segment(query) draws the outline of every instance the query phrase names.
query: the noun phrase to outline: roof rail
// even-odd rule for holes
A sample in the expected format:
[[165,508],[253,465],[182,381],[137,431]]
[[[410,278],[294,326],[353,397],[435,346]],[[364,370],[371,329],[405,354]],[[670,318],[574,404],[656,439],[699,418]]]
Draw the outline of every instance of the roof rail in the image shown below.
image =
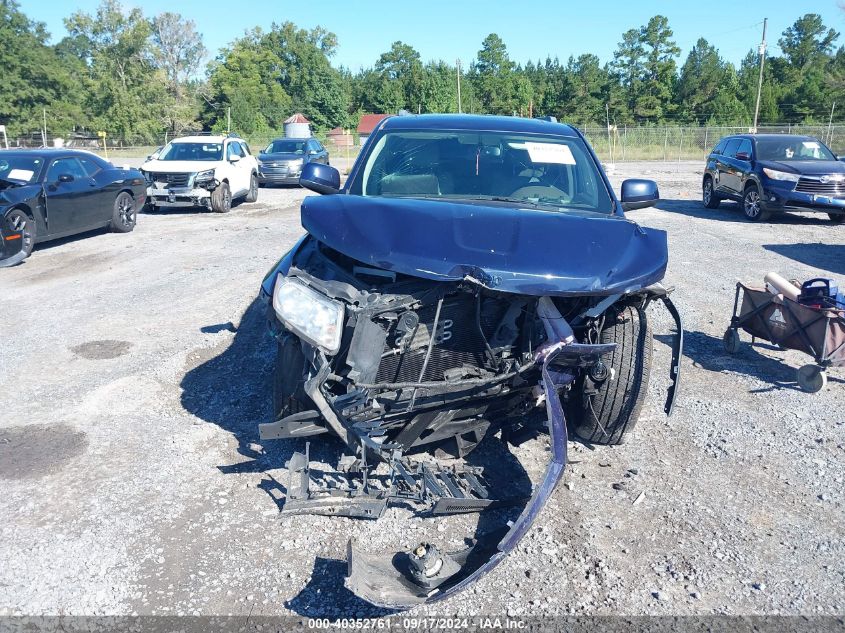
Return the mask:
[[550,116],[549,115],[545,116],[535,117],[535,119],[540,120],[556,123],[558,122],[558,119],[554,116]]

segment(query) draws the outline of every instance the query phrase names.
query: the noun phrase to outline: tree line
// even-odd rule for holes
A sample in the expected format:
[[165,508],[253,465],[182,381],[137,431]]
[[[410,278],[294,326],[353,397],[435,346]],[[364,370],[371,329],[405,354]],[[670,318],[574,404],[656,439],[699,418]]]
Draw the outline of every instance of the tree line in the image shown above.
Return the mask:
[[[147,17],[139,8],[124,10],[117,0],[103,0],[94,14],[77,11],[64,20],[68,35],[53,45],[44,25],[28,18],[15,0],[0,0],[0,69],[0,120],[13,138],[42,130],[45,120],[51,136],[101,130],[128,143],[158,142],[164,137],[200,129],[216,131],[231,129],[250,136],[275,133],[292,112],[303,112],[319,130],[355,126],[362,113],[458,112],[457,81],[461,77],[461,109],[466,112],[529,116],[552,115],[580,126],[610,123],[618,125],[668,124],[750,125],[754,111],[759,69],[759,53],[752,48],[737,68],[703,37],[697,41],[683,62],[667,18],[659,15],[623,33],[611,61],[603,64],[593,53],[519,63],[510,58],[505,42],[495,33],[485,37],[475,58],[462,68],[444,60],[424,61],[414,47],[398,40],[369,67],[355,72],[331,63],[339,45],[336,35],[320,27],[305,30],[290,22],[252,29],[223,48],[211,59],[194,22],[173,11]],[[781,55],[766,54],[759,121],[792,124],[827,122],[834,101],[845,110],[845,47],[836,45],[840,34],[812,12],[799,17],[777,40]]]

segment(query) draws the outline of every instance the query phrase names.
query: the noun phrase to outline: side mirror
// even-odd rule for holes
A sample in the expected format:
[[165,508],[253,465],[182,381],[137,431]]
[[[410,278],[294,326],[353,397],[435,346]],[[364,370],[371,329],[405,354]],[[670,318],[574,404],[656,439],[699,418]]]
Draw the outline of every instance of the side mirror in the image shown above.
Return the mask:
[[240,162],[241,158],[239,155],[235,154],[234,154],[229,158],[229,162],[234,163]]
[[735,156],[736,159],[739,160],[743,161],[747,161],[751,160],[751,155],[746,152],[737,152]]
[[308,153],[310,155],[315,155],[319,153],[317,150],[311,149],[313,150],[309,150]]
[[657,185],[653,180],[637,179],[626,179],[621,186],[621,201],[623,209],[627,211],[632,210],[640,209],[652,206],[659,200],[659,190]]
[[62,174],[58,176],[58,182],[63,183],[69,183],[74,181],[74,176],[70,174]]
[[309,162],[303,166],[300,178],[300,185],[308,189],[321,194],[334,194],[340,192],[340,172],[335,168],[321,163]]

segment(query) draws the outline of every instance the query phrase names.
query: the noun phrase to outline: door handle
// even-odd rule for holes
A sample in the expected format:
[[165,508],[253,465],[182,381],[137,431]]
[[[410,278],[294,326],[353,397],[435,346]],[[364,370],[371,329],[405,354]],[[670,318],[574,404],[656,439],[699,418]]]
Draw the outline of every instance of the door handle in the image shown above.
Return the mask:
[[88,185],[94,187],[97,186],[97,185],[96,181],[92,178],[93,179],[89,179],[88,183],[90,184]]

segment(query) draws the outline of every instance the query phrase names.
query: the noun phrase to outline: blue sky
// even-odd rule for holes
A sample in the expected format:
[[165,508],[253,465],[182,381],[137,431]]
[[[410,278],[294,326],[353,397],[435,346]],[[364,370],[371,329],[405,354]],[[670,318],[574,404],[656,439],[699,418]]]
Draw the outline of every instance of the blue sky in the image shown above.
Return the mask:
[[[124,6],[141,6],[147,16],[172,9],[195,21],[212,55],[221,47],[256,25],[268,28],[272,22],[292,21],[302,27],[322,26],[337,34],[340,47],[332,63],[354,69],[369,66],[397,39],[413,45],[425,59],[463,60],[465,64],[474,58],[484,37],[494,31],[504,39],[512,59],[519,62],[552,56],[565,60],[572,54],[595,53],[604,62],[610,60],[623,31],[643,25],[655,14],[667,15],[684,58],[698,37],[705,37],[718,48],[723,57],[736,64],[760,41],[763,17],[769,17],[769,43],[775,46],[780,34],[801,15],[808,12],[820,13],[828,26],[845,33],[845,12],[837,6],[837,0],[716,0],[692,2],[677,0],[601,1],[535,0],[531,2],[507,2],[496,0],[433,0],[406,3],[357,1],[221,0],[123,0]],[[100,0],[77,0],[67,4],[41,0],[18,0],[27,16],[45,22],[55,41],[65,35],[62,19],[76,9],[94,13]],[[845,37],[840,37],[838,44],[845,44]]]

